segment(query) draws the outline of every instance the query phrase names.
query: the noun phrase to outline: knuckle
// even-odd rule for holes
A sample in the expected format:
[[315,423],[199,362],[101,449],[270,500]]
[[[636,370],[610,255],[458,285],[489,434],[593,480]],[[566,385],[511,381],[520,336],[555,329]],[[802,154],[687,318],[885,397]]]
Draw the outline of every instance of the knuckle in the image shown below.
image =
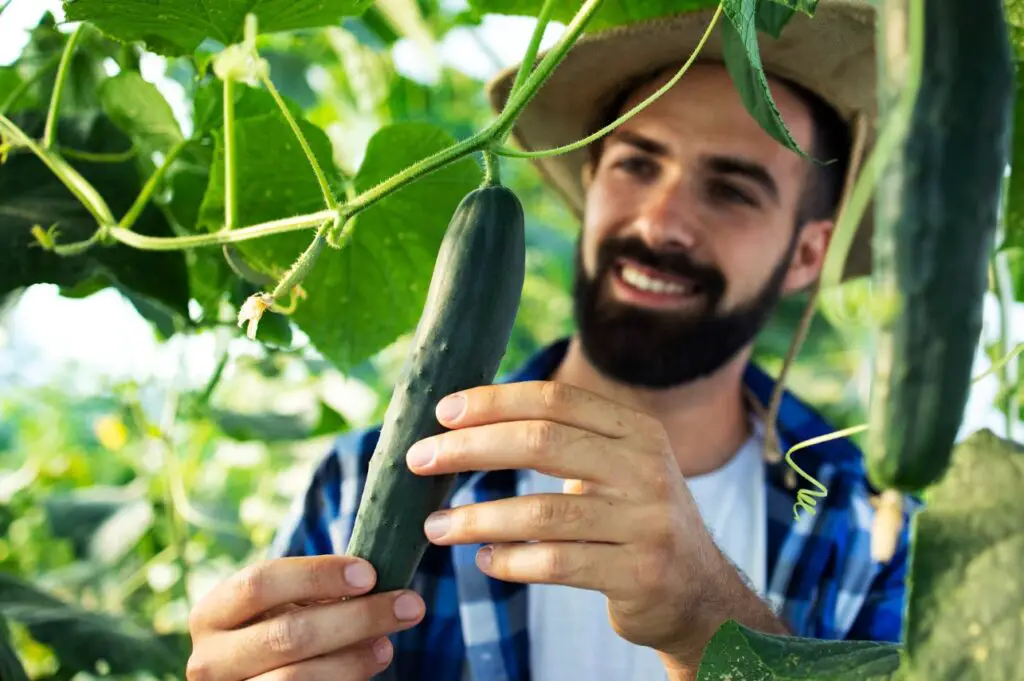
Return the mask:
[[212,676],[209,666],[205,659],[194,652],[188,659],[186,664],[185,675],[187,681],[208,681]]
[[571,580],[576,573],[576,569],[567,553],[561,551],[556,548],[550,548],[541,552],[540,561],[542,575],[545,579],[554,582],[563,582]]
[[571,390],[567,385],[553,381],[549,381],[542,384],[541,389],[541,396],[542,402],[547,409],[556,412],[569,406],[571,395]]
[[534,421],[529,424],[526,436],[526,443],[527,451],[533,455],[541,455],[548,451],[554,442],[556,435],[556,430],[555,426],[552,422],[544,421]]
[[532,500],[528,507],[527,521],[531,529],[537,530],[549,527],[556,518],[557,513],[552,502],[546,498],[539,498]]
[[309,646],[313,635],[313,631],[309,621],[302,611],[296,611],[267,622],[267,626],[264,635],[266,647],[274,653],[289,655],[299,653]]
[[259,604],[265,592],[267,583],[265,563],[261,562],[244,567],[237,573],[235,581],[235,590],[237,598],[244,606]]

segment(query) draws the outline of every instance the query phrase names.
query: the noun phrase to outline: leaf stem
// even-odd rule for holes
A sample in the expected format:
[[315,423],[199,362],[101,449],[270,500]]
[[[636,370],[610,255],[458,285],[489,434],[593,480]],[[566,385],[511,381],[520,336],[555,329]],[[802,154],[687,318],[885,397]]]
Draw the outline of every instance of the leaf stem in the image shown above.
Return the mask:
[[207,234],[178,237],[155,237],[142,235],[117,227],[109,228],[108,235],[126,245],[144,250],[167,251],[230,243],[236,243],[294,231],[300,231],[320,225],[326,221],[334,220],[337,214],[327,209],[316,213],[286,218],[228,231],[223,230]]
[[236,226],[238,217],[237,194],[237,183],[236,161],[237,157],[235,129],[234,81],[229,77],[225,77],[223,81],[224,157],[225,181],[225,219],[224,230],[231,230]]
[[71,58],[76,47],[82,36],[87,24],[83,22],[73,31],[66,44],[59,64],[48,110],[42,142],[43,149],[50,149],[53,144],[57,125],[59,106],[68,72]]
[[554,47],[551,49],[521,86],[519,91],[510,96],[501,114],[488,130],[494,129],[490,134],[491,139],[503,140],[508,134],[516,119],[573,46],[586,25],[602,4],[604,0],[586,0]]
[[182,139],[169,150],[163,162],[150,176],[133,204],[119,223],[120,229],[130,230],[138,219],[150,198],[165,176],[171,165],[189,143],[187,139]]
[[63,156],[67,158],[89,162],[98,163],[120,163],[128,161],[135,157],[137,153],[137,149],[133,145],[126,150],[121,152],[92,152],[65,147],[56,147],[55,150]]
[[26,147],[41,160],[78,199],[93,216],[101,227],[113,226],[116,222],[107,204],[96,189],[57,153],[41,147],[8,118],[0,114],[0,131],[13,139],[18,145]]
[[695,61],[718,21],[723,10],[723,4],[720,3],[701,39],[689,58],[677,72],[673,78],[642,102],[626,113],[600,130],[578,141],[552,149],[532,151],[521,151],[502,146],[495,149],[496,153],[503,156],[522,158],[542,158],[555,156],[571,152],[584,147],[612,131],[635,116],[662,96],[682,78]]
[[510,95],[516,94],[522,87],[535,64],[541,41],[556,4],[555,0],[545,0],[537,18],[537,22],[510,93]]
[[263,71],[261,79],[263,84],[272,96],[292,130],[302,148],[319,184],[325,200],[326,207],[332,210],[337,210],[339,204],[333,194],[328,180],[299,125],[283,100],[269,76],[269,72]]

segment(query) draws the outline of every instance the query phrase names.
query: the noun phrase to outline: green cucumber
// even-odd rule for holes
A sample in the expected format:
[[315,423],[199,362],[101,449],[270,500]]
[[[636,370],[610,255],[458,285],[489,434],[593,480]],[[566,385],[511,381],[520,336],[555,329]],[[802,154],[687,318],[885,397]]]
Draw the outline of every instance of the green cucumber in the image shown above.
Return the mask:
[[377,445],[372,457],[347,553],[368,561],[378,573],[374,593],[408,587],[428,545],[422,526],[427,516],[442,506],[452,487],[455,475],[417,476],[405,464],[405,454],[415,442],[445,431],[435,417],[435,406],[444,395],[493,382],[506,350],[520,303],[525,275],[524,215],[520,202],[512,191],[498,184],[474,189],[457,207],[440,248],[424,307],[403,371],[386,411]]
[[[883,322],[878,338],[870,403],[870,426],[865,455],[870,482],[877,488],[916,493],[938,480],[946,470],[969,396],[973,363],[982,328],[982,302],[988,286],[987,268],[997,226],[1002,184],[1010,147],[1015,75],[1002,0],[924,0],[924,49],[920,88],[907,138],[878,185],[876,197],[873,276],[876,289],[898,301],[893,315]],[[880,112],[883,117],[900,84],[890,81],[884,53],[880,60]],[[880,36],[888,36],[885,23],[906,24],[906,15],[888,17],[880,4]]]

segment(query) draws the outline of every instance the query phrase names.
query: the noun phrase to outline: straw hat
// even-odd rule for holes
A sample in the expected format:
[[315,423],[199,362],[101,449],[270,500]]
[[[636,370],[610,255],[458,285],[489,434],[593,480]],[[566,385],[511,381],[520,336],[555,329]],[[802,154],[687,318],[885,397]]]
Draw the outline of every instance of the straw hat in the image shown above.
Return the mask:
[[[622,90],[635,79],[688,59],[703,35],[714,12],[714,7],[585,34],[580,38],[518,118],[512,136],[521,148],[532,151],[557,147],[580,140],[595,130],[596,118]],[[767,73],[796,82],[819,95],[855,128],[855,146],[867,153],[875,133],[876,103],[875,9],[868,0],[819,0],[813,19],[797,11],[776,40],[765,34],[758,35],[761,58]],[[533,160],[546,181],[562,196],[576,216],[581,218],[585,199],[582,174],[588,153],[583,149],[549,158]],[[869,206],[847,259],[846,278],[867,274],[871,267],[870,235],[871,223]],[[489,100],[496,111],[503,109],[519,65],[502,70],[487,86]],[[729,20],[723,15],[699,54],[701,61],[722,61],[721,25]],[[862,155],[852,155],[847,184],[859,168]]]

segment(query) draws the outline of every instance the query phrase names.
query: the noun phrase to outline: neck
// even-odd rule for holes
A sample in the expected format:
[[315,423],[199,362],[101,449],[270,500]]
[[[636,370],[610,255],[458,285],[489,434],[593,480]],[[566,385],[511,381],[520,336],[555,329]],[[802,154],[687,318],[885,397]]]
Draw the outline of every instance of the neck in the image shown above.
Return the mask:
[[747,348],[713,375],[678,387],[656,390],[637,387],[615,381],[601,374],[584,354],[578,336],[574,335],[563,360],[552,376],[552,380],[574,385],[656,417],[664,426],[682,473],[686,477],[693,477],[712,472],[729,462],[749,435],[748,413],[743,398],[743,373],[751,352]]

